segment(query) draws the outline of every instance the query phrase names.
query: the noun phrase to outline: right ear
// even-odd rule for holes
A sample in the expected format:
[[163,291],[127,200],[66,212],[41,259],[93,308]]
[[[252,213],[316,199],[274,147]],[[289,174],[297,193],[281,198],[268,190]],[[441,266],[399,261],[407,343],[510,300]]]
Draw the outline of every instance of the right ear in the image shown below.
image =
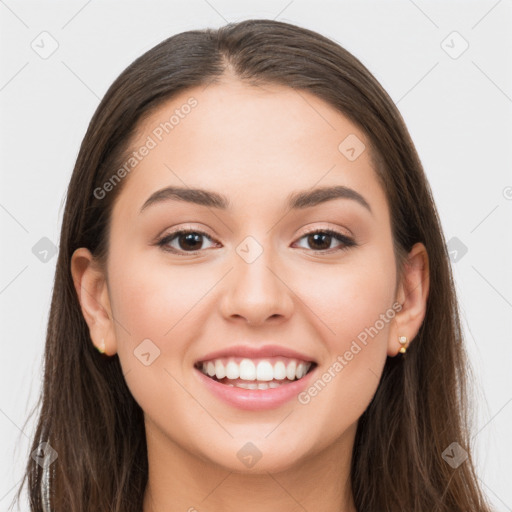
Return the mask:
[[87,248],[79,248],[74,251],[71,260],[71,272],[76,292],[80,303],[83,316],[89,327],[91,340],[98,350],[110,356],[116,353],[117,347],[106,277],[104,272],[99,266],[90,252]]

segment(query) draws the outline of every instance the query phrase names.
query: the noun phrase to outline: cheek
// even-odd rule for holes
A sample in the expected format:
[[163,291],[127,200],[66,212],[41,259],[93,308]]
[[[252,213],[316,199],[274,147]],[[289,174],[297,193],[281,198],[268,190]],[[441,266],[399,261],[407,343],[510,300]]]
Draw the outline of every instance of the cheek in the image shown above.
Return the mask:
[[332,348],[343,350],[367,328],[374,325],[377,321],[383,336],[387,331],[387,322],[383,328],[380,321],[382,315],[393,314],[392,306],[394,297],[395,280],[394,263],[393,258],[380,258],[374,260],[370,258],[366,260],[361,259],[354,263],[341,266],[335,271],[331,269],[325,269],[325,275],[317,274],[314,280],[309,280],[303,284],[303,296],[307,298],[307,306],[330,328],[329,332]]
[[316,286],[309,288],[310,292],[305,294],[308,306],[330,329],[320,328],[324,334],[324,344],[329,354],[322,362],[322,369],[317,379],[299,398],[299,403],[315,411],[321,430],[329,433],[324,442],[331,441],[360,417],[366,409],[375,393],[387,355],[387,340],[390,324],[395,315],[393,308],[395,277],[394,257],[366,258],[359,258],[335,271],[327,270],[325,276],[317,275]]
[[[158,265],[145,263],[142,257],[123,260],[109,272],[112,305],[115,318],[114,326],[117,345],[117,351],[126,381],[132,395],[146,413],[151,417],[162,416],[162,403],[171,397],[177,407],[186,407],[186,403],[181,403],[183,392],[172,376],[180,374],[178,368],[186,353],[188,341],[195,336],[194,330],[199,328],[198,323],[194,321],[194,313],[200,310],[199,302],[215,282],[213,278],[198,279],[198,273],[192,266],[178,265],[173,267],[163,264]],[[172,417],[166,417],[165,421],[172,423]]]
[[[170,338],[169,331],[179,329],[179,322],[191,313],[195,306],[214,284],[214,276],[203,272],[199,273],[193,265],[185,265],[145,264],[144,259],[139,257],[137,265],[126,263],[121,267],[117,267],[111,276],[112,301],[117,320],[124,325],[135,339],[153,336],[163,342]],[[205,278],[199,278],[199,274]]]

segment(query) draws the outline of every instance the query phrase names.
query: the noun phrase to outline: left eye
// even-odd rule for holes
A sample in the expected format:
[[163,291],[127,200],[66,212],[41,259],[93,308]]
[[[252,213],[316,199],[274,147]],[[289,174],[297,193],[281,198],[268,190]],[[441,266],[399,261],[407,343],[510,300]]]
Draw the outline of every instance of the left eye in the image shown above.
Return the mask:
[[321,247],[316,252],[321,252],[329,250],[332,241],[339,241],[339,246],[334,250],[344,250],[357,244],[354,240],[336,231],[328,229],[322,229],[324,230],[319,230],[308,233],[298,240],[305,238],[308,244],[313,245],[320,245]]

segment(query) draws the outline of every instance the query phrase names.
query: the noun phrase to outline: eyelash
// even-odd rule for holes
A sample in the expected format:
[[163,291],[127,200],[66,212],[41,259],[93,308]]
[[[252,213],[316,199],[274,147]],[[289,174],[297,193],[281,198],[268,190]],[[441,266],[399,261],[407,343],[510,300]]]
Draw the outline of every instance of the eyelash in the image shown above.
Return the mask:
[[[206,233],[197,229],[180,229],[166,235],[158,240],[155,244],[163,250],[181,256],[192,255],[197,254],[201,250],[193,251],[182,251],[170,248],[167,244],[175,238],[185,234],[198,234],[204,236],[213,242],[213,239]],[[319,233],[328,235],[332,237],[343,244],[342,246],[334,249],[313,250],[313,252],[322,254],[343,251],[358,245],[353,239],[342,234],[334,230],[326,228],[327,229],[318,229],[307,232],[300,237],[299,240],[310,235]]]

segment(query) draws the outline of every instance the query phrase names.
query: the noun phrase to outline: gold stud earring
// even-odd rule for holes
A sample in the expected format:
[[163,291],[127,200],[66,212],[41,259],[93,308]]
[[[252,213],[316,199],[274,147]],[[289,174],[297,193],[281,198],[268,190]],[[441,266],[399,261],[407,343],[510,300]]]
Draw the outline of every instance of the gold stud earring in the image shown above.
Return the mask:
[[399,351],[400,353],[405,354],[407,349],[406,347],[407,341],[407,337],[405,336],[399,336],[398,341],[399,339],[399,342],[402,346]]
[[102,354],[106,353],[105,352],[105,342],[103,338],[99,347],[97,345],[96,347],[98,351]]

